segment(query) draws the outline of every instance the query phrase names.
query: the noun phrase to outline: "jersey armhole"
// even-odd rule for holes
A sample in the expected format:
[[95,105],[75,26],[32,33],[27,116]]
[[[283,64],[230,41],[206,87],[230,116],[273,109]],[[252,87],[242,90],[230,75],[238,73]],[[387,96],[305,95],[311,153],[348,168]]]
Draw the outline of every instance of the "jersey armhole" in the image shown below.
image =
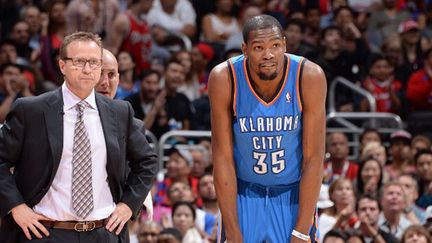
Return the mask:
[[231,85],[231,105],[231,110],[232,118],[234,119],[236,116],[236,85],[234,73],[232,64],[230,60],[227,60],[227,64],[229,72],[229,77]]
[[297,89],[298,99],[298,103],[301,111],[302,111],[303,105],[302,85],[302,81],[304,65],[307,60],[306,58],[302,58],[300,62],[298,73]]

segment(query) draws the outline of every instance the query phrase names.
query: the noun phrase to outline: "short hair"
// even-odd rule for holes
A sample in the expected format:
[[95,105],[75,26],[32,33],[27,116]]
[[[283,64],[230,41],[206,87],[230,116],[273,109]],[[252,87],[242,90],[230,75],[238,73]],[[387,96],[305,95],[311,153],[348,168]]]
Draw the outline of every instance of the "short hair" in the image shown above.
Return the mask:
[[377,204],[380,211],[381,211],[381,206],[379,201],[377,197],[371,194],[367,193],[363,194],[359,197],[359,198],[356,203],[356,211],[358,211],[359,207],[359,202],[364,199],[370,200],[371,201],[375,201]]
[[353,9],[348,6],[342,6],[338,7],[335,11],[334,9],[334,15],[333,13],[334,18],[336,18],[342,10],[348,10],[351,14],[353,18],[354,18],[356,14],[355,13]]
[[145,70],[141,73],[140,78],[141,81],[151,75],[156,74],[158,77],[159,80],[161,77],[160,73],[157,71],[153,69],[147,69]]
[[182,239],[182,236],[180,232],[177,228],[171,227],[170,228],[166,228],[161,231],[160,231],[159,235],[171,235],[179,241],[183,240]]
[[386,61],[391,67],[392,65],[389,61],[384,55],[376,53],[377,54],[372,54],[368,60],[367,64],[368,68],[369,71],[371,69],[373,65],[379,61],[385,60],[383,61]]
[[416,153],[414,157],[414,162],[416,166],[417,164],[417,162],[420,156],[425,155],[431,155],[432,157],[432,150],[428,149],[424,149],[420,150]]
[[411,142],[412,145],[417,142],[420,141],[425,142],[423,143],[427,143],[426,144],[429,149],[431,146],[431,140],[429,139],[430,138],[424,135],[420,134],[415,136],[414,136]]
[[336,237],[342,239],[344,241],[346,241],[348,238],[347,234],[343,231],[339,229],[333,229],[329,231],[328,231],[324,237],[323,241],[324,243],[326,239],[330,237]]
[[174,218],[174,215],[178,207],[179,208],[181,206],[185,206],[189,208],[192,212],[192,215],[194,222],[196,218],[196,214],[195,209],[192,203],[191,202],[183,201],[179,201],[175,203],[174,204],[172,210],[172,218]]
[[378,135],[381,140],[381,135],[377,129],[373,128],[367,128],[365,129],[364,129],[362,133],[361,133],[359,138],[360,140],[361,141],[362,141],[364,136],[369,133],[374,133],[378,134]]
[[76,32],[66,36],[64,39],[60,48],[60,52],[59,53],[60,59],[63,59],[67,57],[67,52],[66,50],[68,45],[75,41],[92,41],[96,43],[101,49],[101,59],[103,53],[102,48],[103,50],[101,39],[97,34],[95,34],[88,32],[84,32],[80,31],[82,32]]
[[20,73],[24,72],[23,71],[22,65],[21,67],[20,65],[13,63],[8,62],[3,64],[0,67],[0,75],[3,75],[4,72],[7,68],[12,67],[19,69]]
[[398,176],[398,181],[400,177],[405,176],[411,178],[414,182],[416,191],[419,192],[419,185],[416,175],[412,172],[404,172]]
[[165,65],[165,72],[167,68],[172,64],[177,64],[183,67],[183,66],[180,61],[176,60],[175,58],[172,58],[168,60]]
[[392,180],[394,181],[389,181],[384,184],[379,193],[379,199],[381,200],[383,198],[384,192],[386,189],[392,186],[396,186],[400,188],[402,191],[403,200],[406,201],[406,197],[405,195],[403,186],[397,181],[396,181]]
[[282,36],[284,36],[282,27],[278,20],[273,17],[269,15],[260,15],[249,18],[245,23],[243,29],[243,39],[246,44],[249,40],[249,36],[250,32],[265,29],[270,29],[277,28]]
[[332,25],[329,26],[323,29],[322,30],[320,34],[320,39],[323,40],[324,40],[324,39],[328,32],[333,31],[337,31],[341,36],[342,34],[342,32],[340,28],[336,26]]
[[16,50],[17,47],[16,46],[15,40],[14,42],[12,39],[6,38],[8,39],[3,39],[5,40],[0,41],[0,47],[5,46],[3,45],[7,45],[14,46]]
[[406,242],[405,239],[406,235],[411,231],[412,231],[418,234],[425,236],[425,237],[427,240],[427,242],[432,242],[432,237],[431,235],[426,228],[420,225],[412,225],[405,229],[405,230],[402,236],[401,243],[405,243]]

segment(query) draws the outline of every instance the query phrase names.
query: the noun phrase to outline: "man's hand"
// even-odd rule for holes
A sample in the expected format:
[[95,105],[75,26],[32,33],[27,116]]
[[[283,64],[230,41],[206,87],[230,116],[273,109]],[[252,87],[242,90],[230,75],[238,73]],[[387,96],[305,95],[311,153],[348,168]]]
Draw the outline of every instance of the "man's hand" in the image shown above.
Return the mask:
[[122,230],[124,226],[132,216],[132,210],[124,203],[118,203],[113,213],[112,213],[106,226],[106,229],[111,232],[116,228],[117,228],[116,232],[116,235],[119,235]]
[[37,238],[42,239],[43,237],[39,231],[41,231],[44,235],[48,237],[49,233],[47,229],[38,221],[41,220],[46,220],[50,221],[51,219],[47,218],[44,216],[36,213],[29,207],[25,204],[20,204],[12,209],[11,211],[14,221],[20,226],[28,240],[32,240],[30,230]]

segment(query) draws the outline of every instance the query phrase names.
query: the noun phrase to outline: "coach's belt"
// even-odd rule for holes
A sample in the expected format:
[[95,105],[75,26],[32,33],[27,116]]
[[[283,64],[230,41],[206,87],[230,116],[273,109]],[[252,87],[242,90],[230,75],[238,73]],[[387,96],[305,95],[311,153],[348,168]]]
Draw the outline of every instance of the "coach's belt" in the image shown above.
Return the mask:
[[49,221],[43,220],[39,221],[41,224],[48,228],[60,229],[69,230],[73,230],[79,232],[84,232],[91,231],[98,228],[105,226],[108,221],[108,218],[105,219],[92,221]]

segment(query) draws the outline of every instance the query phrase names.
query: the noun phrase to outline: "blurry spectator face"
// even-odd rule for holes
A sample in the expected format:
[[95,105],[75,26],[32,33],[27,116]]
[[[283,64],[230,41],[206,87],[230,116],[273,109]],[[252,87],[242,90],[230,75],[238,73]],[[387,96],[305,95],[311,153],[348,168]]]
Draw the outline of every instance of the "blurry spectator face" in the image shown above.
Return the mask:
[[381,139],[379,134],[377,132],[373,131],[369,131],[362,136],[362,140],[361,141],[362,147],[367,146],[365,145],[371,142],[376,142],[381,143]]
[[349,151],[348,143],[347,139],[345,135],[340,133],[334,133],[329,135],[328,140],[328,145],[327,143],[328,148],[328,152],[330,153],[332,159],[342,160],[347,158]]
[[242,20],[243,22],[250,18],[261,14],[262,13],[260,9],[261,8],[259,8],[255,6],[249,6],[245,8],[242,14]]
[[343,243],[345,242],[344,239],[338,237],[332,236],[328,237],[327,237],[323,243]]
[[22,78],[22,74],[19,68],[13,66],[9,66],[7,67],[6,67],[1,75],[0,80],[0,84],[4,90],[4,88],[6,83],[9,83],[14,91],[20,91],[19,82]]
[[204,152],[200,150],[192,150],[191,152],[193,160],[193,164],[191,172],[191,175],[197,177],[201,177],[204,173],[207,166],[207,163]]
[[190,186],[182,182],[175,182],[170,186],[169,191],[169,197],[171,204],[175,204],[173,203],[180,201],[185,201],[192,202],[194,198],[193,199],[193,194],[191,189]]
[[370,156],[379,162],[381,166],[384,166],[387,160],[386,152],[384,148],[382,147],[378,148],[376,148],[371,150],[369,154]]
[[139,230],[138,237],[139,243],[155,243],[157,242],[157,238],[160,231],[160,227],[154,222],[146,222],[142,224]]
[[50,21],[55,22],[53,23],[60,24],[65,23],[65,9],[66,7],[64,3],[58,2],[52,6],[50,13]]
[[188,176],[190,172],[191,168],[190,168],[186,159],[176,152],[175,152],[170,155],[169,160],[168,160],[166,165],[167,171],[167,176],[170,178],[176,179],[184,176]]
[[9,43],[6,43],[1,46],[0,47],[0,64],[3,64],[8,62],[15,63],[17,58],[17,51],[15,46]]
[[184,71],[187,75],[191,70],[192,66],[192,62],[191,55],[188,51],[180,51],[182,52],[178,53],[176,57],[177,57],[178,61],[182,64],[184,68]]
[[368,198],[362,198],[358,203],[358,212],[357,210],[358,215],[361,220],[364,220],[371,225],[376,225],[378,221],[380,212],[378,202],[374,200],[372,200]]
[[414,139],[411,145],[411,153],[413,157],[414,157],[417,152],[421,150],[425,150],[430,149],[430,144],[425,140],[420,140],[414,141]]
[[290,24],[286,29],[285,31],[286,37],[287,46],[295,46],[299,45],[302,39],[302,31],[300,27],[296,24]]
[[141,6],[141,10],[140,12],[145,14],[149,12],[153,5],[153,0],[141,0],[140,3],[141,3],[140,8]]
[[368,184],[369,182],[373,182],[377,185],[380,178],[381,172],[381,168],[378,161],[374,160],[367,160],[369,161],[365,161],[363,168],[362,166],[362,171],[360,171],[362,179],[362,180],[364,183],[364,185]]
[[404,234],[403,242],[406,243],[430,243],[430,242],[424,233],[426,232],[420,232],[417,230],[407,230]]
[[312,8],[312,9],[307,10],[306,15],[306,25],[311,28],[314,29],[319,29],[320,25],[320,14],[319,9]]
[[207,61],[203,55],[197,47],[196,46],[192,48],[191,52],[192,62],[194,67],[201,67],[207,65]]
[[388,80],[392,75],[393,69],[389,62],[385,59],[379,59],[381,60],[377,60],[371,67],[369,72],[371,77],[376,79],[377,81],[381,81],[383,82]]
[[182,206],[177,207],[176,211],[173,214],[173,223],[174,225],[181,233],[184,236],[189,229],[195,226],[194,225],[193,213],[189,207],[184,205],[180,205]]
[[354,192],[352,184],[349,180],[343,180],[337,185],[336,185],[334,189],[331,193],[330,197],[333,202],[338,205],[353,205],[355,202]]
[[347,243],[362,243],[364,242],[360,236],[356,236],[358,235],[354,236],[350,236],[346,242]]
[[26,22],[22,21],[18,21],[13,27],[11,34],[12,39],[17,43],[20,44],[27,44],[29,40],[30,37],[29,26]]
[[206,175],[202,177],[199,182],[199,192],[201,199],[202,197],[204,201],[216,201],[216,195],[214,185],[213,175]]
[[322,43],[324,47],[329,49],[331,51],[340,51],[342,46],[342,37],[340,31],[336,30],[337,29],[333,29],[327,31],[324,37],[324,40],[322,40]]
[[132,70],[135,68],[135,64],[130,54],[126,52],[120,52],[118,55],[118,68],[120,72],[125,72],[131,70]]
[[410,145],[404,140],[400,139],[396,139],[395,141],[391,143],[389,150],[390,155],[393,157],[393,160],[401,161],[404,160],[408,160],[410,157]]
[[31,6],[26,8],[24,16],[24,20],[29,24],[31,33],[36,33],[39,31],[40,27],[40,12],[38,8],[33,6]]
[[424,154],[420,156],[419,156],[416,164],[417,172],[421,179],[423,179],[427,181],[432,181],[432,155],[428,154]]
[[148,75],[141,80],[141,91],[143,98],[149,101],[151,101],[155,100],[157,96],[160,89],[160,80],[158,75],[154,73],[149,75]]
[[338,13],[336,17],[335,15],[335,25],[341,28],[342,28],[348,24],[353,22],[353,16],[350,10],[345,8],[343,9],[341,9]]
[[157,238],[157,243],[181,243],[180,241],[176,239],[174,235],[168,234],[162,234],[164,235],[159,235]]
[[416,29],[412,29],[402,34],[402,41],[408,44],[414,45],[417,44],[420,39],[420,31]]
[[160,0],[161,5],[164,11],[168,13],[173,13],[175,9],[175,6],[177,2],[177,0]]
[[108,97],[113,98],[114,98],[119,82],[118,65],[116,60],[114,56],[110,53],[104,50],[103,53],[103,59],[102,70],[100,80],[96,86],[95,91],[100,93]]
[[402,187],[398,185],[392,185],[385,187],[384,190],[381,200],[381,204],[383,211],[391,213],[401,213],[405,207],[404,193]]
[[398,182],[403,186],[406,200],[407,200],[407,205],[405,206],[411,206],[415,201],[418,197],[417,183],[414,178],[413,178],[410,176],[403,175],[398,178]]
[[166,84],[165,82],[166,87],[170,90],[176,90],[184,83],[185,79],[184,67],[181,64],[177,63],[171,63],[166,67],[165,74],[165,78]]
[[396,1],[394,0],[382,0],[383,4],[385,8],[390,9],[394,8],[396,4]]
[[218,0],[216,3],[216,7],[223,13],[228,14],[230,13],[233,7],[233,0]]
[[387,39],[385,45],[382,50],[385,55],[389,61],[393,66],[398,66],[401,58],[401,45],[400,38],[396,37],[389,37],[388,41]]

